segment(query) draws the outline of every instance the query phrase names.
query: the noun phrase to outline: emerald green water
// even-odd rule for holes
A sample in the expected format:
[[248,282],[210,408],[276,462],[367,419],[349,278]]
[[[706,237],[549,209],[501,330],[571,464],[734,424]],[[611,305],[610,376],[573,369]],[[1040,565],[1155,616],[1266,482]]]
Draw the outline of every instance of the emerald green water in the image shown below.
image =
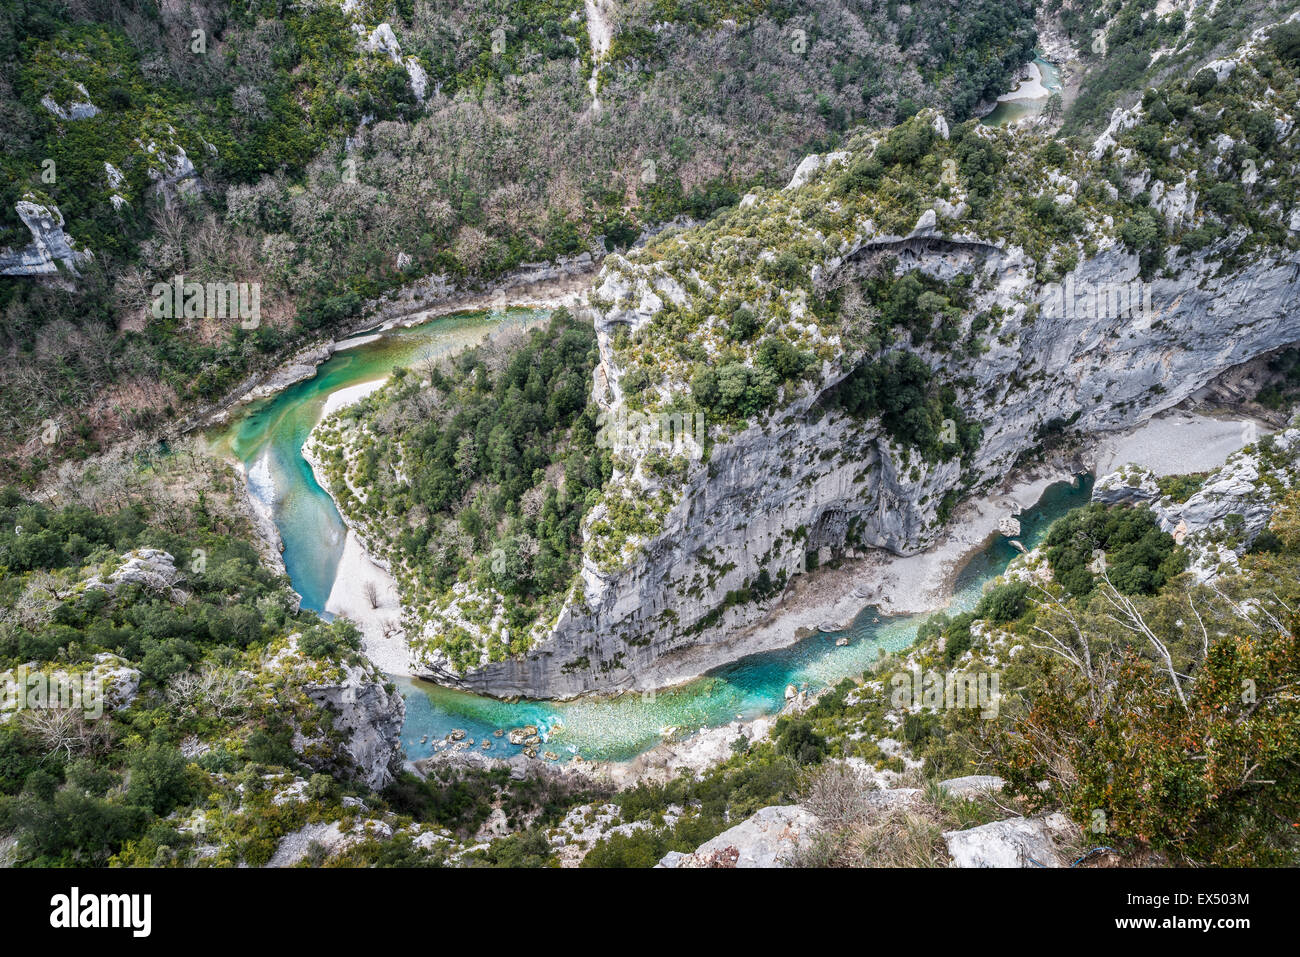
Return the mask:
[[346,530],[332,500],[319,485],[300,451],[312,428],[318,423],[327,398],[339,390],[387,378],[395,367],[407,367],[480,343],[498,322],[531,324],[547,317],[547,311],[518,309],[499,313],[471,312],[442,317],[414,327],[391,330],[373,341],[365,333],[354,338],[361,344],[339,351],[319,366],[315,376],[250,405],[232,423],[207,437],[216,452],[243,462],[252,495],[270,507],[284,544],[284,561],[294,587],[302,596],[302,606],[323,613],[342,553]]
[[[924,616],[882,616],[868,606],[844,632],[813,635],[785,649],[750,656],[679,687],[652,695],[628,694],[563,702],[533,701],[505,702],[405,678],[396,678],[408,706],[402,740],[410,759],[428,756],[453,729],[463,729],[478,749],[487,740],[490,755],[507,756],[520,750],[492,734],[493,730],[537,724],[549,750],[566,759],[576,754],[592,760],[626,760],[668,738],[684,736],[704,728],[772,713],[782,705],[787,684],[814,690],[862,673],[882,651],[900,650],[912,643]],[[301,455],[302,445],[319,418],[328,396],[342,389],[385,378],[395,366],[405,367],[479,342],[497,321],[531,323],[544,319],[544,311],[509,310],[502,314],[466,313],[391,332],[338,353],[321,365],[314,377],[250,406],[229,425],[209,436],[213,448],[244,463],[252,493],[270,506],[285,546],[284,559],[291,579],[307,608],[323,612],[343,549],[344,527],[331,499],[319,486]],[[1017,552],[1001,537],[972,560],[959,577],[949,611],[973,608],[985,583],[1003,571]],[[1032,549],[1056,517],[1088,500],[1091,483],[1086,479],[1051,487],[1037,506],[1022,516],[1022,542]],[[834,643],[843,635],[851,640],[844,648]]]
[[1000,100],[995,107],[982,121],[985,125],[996,126],[1011,125],[1024,119],[1038,115],[1043,109],[1051,93],[1061,91],[1060,68],[1036,55],[1033,61],[1037,66],[1042,76],[1042,83],[1048,94],[1034,99],[1010,100]]

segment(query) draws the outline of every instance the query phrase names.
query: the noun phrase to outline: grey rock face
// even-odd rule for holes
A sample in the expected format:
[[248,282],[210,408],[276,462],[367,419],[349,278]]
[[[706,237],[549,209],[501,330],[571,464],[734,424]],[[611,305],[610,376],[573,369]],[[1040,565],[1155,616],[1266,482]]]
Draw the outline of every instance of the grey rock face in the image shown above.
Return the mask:
[[[927,548],[939,530],[935,515],[941,501],[962,482],[962,465],[956,460],[927,465],[893,447],[876,420],[856,421],[821,401],[849,371],[829,362],[814,393],[790,400],[765,421],[714,446],[709,463],[688,473],[683,494],[663,520],[662,530],[623,565],[612,570],[584,562],[582,594],[567,602],[549,636],[519,657],[459,675],[439,661],[415,660],[413,669],[438,681],[492,694],[549,698],[668,682],[673,679],[674,651],[728,640],[767,613],[759,602],[726,605],[727,592],[747,587],[764,568],[772,578],[799,573],[812,551],[882,548],[907,556]],[[1034,265],[1016,247],[1008,250],[971,238],[875,236],[862,241],[826,270],[855,268],[855,259],[888,251],[900,259],[900,269],[918,268],[939,276],[978,271],[986,282],[969,315],[998,304],[1008,313],[987,352],[972,361],[935,353],[926,357],[954,378],[968,377],[959,399],[969,419],[981,423],[984,436],[966,475],[973,484],[1002,481],[1022,453],[1063,422],[1084,435],[1127,429],[1180,402],[1228,368],[1300,339],[1300,254],[1263,256],[1234,274],[1217,275],[1217,263],[1196,257],[1172,264],[1177,278],[1158,278],[1149,285],[1151,310],[1057,309],[1033,278]],[[638,328],[677,290],[660,263],[646,266],[632,289],[607,264],[599,300],[625,303],[595,317],[602,350],[595,397],[608,409],[618,403],[618,370],[609,340],[617,324]],[[1080,264],[1072,275],[1079,288],[1126,289],[1139,278],[1137,258],[1112,246]]]
[[832,152],[824,156],[817,154],[810,154],[801,161],[785,189],[792,190],[808,183],[818,171],[825,167],[841,162],[850,157],[851,153],[843,152]]
[[171,554],[160,549],[142,548],[125,553],[122,557],[123,563],[105,582],[96,577],[87,582],[87,588],[100,588],[112,594],[125,585],[139,585],[151,591],[162,593],[175,601],[182,602],[187,596],[175,587],[182,577]]
[[1095,483],[1092,494],[1092,501],[1105,505],[1128,504],[1133,505],[1153,503],[1161,498],[1153,473],[1145,470],[1129,469],[1122,469],[1099,478]]
[[119,709],[129,707],[136,698],[142,673],[128,664],[124,659],[110,653],[100,653],[94,657],[95,664],[90,673],[92,680],[98,683],[102,690],[104,704],[107,709]]
[[404,756],[401,746],[400,737],[405,714],[404,701],[396,689],[390,690],[368,669],[361,665],[345,665],[345,679],[337,684],[314,684],[307,687],[308,696],[335,714],[335,728],[342,731],[345,737],[343,748],[355,766],[355,777],[373,789],[380,789],[394,779],[394,768],[400,767]]
[[91,118],[97,115],[100,111],[90,100],[90,96],[84,85],[77,83],[76,90],[81,99],[72,101],[65,107],[61,105],[49,94],[45,95],[40,101],[42,106],[53,115],[63,120],[79,120]]
[[661,868],[759,868],[782,867],[799,848],[809,840],[818,823],[817,817],[803,807],[794,805],[764,807],[745,821],[725,831],[703,844],[692,855],[672,851],[656,865]]
[[63,216],[56,206],[45,206],[28,199],[16,203],[16,212],[32,234],[32,243],[17,252],[7,247],[0,251],[0,275],[19,276],[49,275],[58,273],[60,264],[73,275],[77,275],[77,267],[92,258],[90,253],[74,250],[72,239],[65,233]]
[[1003,779],[995,775],[971,775],[938,782],[940,787],[957,796],[971,796],[981,794],[997,793],[1003,789],[1004,783]]
[[293,866],[306,857],[314,844],[331,853],[338,849],[345,843],[347,836],[340,822],[329,822],[309,823],[283,837],[266,866],[272,868],[289,867]]
[[[165,146],[160,146],[155,142],[151,141],[142,145],[149,159],[148,174],[152,183],[151,190],[162,195],[165,201],[170,203],[175,194],[203,190],[204,186],[192,161],[181,144],[172,141],[171,151]],[[169,132],[174,136],[175,131],[169,128]]]

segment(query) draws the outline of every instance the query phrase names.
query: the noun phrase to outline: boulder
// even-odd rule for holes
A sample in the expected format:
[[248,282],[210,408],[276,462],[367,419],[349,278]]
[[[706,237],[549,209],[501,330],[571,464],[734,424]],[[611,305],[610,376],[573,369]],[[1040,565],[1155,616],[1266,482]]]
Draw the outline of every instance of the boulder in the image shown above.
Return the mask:
[[937,215],[935,210],[932,208],[925,211],[919,218],[913,229],[913,234],[922,234],[932,232],[936,228],[937,220]]
[[656,866],[663,868],[707,868],[712,867],[733,868],[782,867],[797,850],[808,842],[818,823],[817,817],[803,807],[792,805],[763,808],[745,821],[721,833],[689,854],[669,853]]
[[994,775],[969,775],[939,782],[939,786],[955,796],[970,796],[1000,792],[1004,785],[1003,779]]
[[972,868],[1062,867],[1051,837],[1051,831],[1042,820],[1016,817],[965,830],[944,832],[943,836],[953,867]]

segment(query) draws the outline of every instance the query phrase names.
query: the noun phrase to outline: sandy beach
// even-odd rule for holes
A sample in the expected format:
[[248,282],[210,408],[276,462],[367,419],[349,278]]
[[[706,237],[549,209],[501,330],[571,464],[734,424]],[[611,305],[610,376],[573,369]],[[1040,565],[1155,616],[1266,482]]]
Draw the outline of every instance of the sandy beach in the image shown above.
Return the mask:
[[321,419],[323,420],[338,410],[355,403],[381,388],[387,380],[387,376],[373,381],[361,383],[331,393],[326,399],[322,408]]
[[1025,75],[1010,92],[998,97],[998,102],[1009,102],[1045,99],[1050,93],[1043,83],[1043,79],[1041,71],[1037,64],[1031,61],[1024,69]]
[[335,353],[362,346],[377,341],[381,338],[381,334],[377,333],[369,335],[364,335],[338,341],[333,344],[333,352]]
[[1100,477],[1114,471],[1125,463],[1148,469],[1160,476],[1211,471],[1223,465],[1229,456],[1273,429],[1253,420],[1212,417],[1173,410],[1154,417],[1136,429],[1102,437],[1095,449],[1092,460],[1096,475]]
[[[326,603],[326,612],[350,619],[360,628],[363,638],[363,652],[377,667],[388,674],[409,675],[408,652],[406,642],[400,627],[402,611],[395,581],[388,571],[377,564],[370,558],[355,532],[349,528],[335,581]],[[377,604],[374,608],[366,592],[368,584],[374,587]]]
[[[402,611],[396,581],[388,571],[370,557],[356,532],[349,526],[335,579],[325,606],[326,612],[352,620],[362,632],[363,652],[379,669],[389,674],[409,676],[408,649],[400,626]],[[380,388],[388,380],[384,378],[338,390],[327,397],[322,409],[322,421],[334,412],[356,402]],[[328,491],[325,478],[314,459],[304,447],[303,456],[311,466],[319,484]],[[374,596],[373,603],[369,593],[372,589]]]

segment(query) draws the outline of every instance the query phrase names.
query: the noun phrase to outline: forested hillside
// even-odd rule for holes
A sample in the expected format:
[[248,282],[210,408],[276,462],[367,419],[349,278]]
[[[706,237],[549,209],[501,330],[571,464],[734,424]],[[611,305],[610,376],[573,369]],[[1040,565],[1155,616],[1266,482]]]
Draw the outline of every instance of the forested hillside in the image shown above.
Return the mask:
[[[247,370],[318,330],[338,327],[380,291],[434,273],[462,282],[559,255],[627,246],[643,228],[681,216],[700,218],[734,202],[751,184],[779,182],[809,149],[828,147],[855,122],[891,122],[927,105],[965,118],[980,98],[997,94],[1034,45],[1030,4],[990,1],[902,5],[892,2],[629,3],[613,6],[613,43],[601,58],[595,101],[589,86],[594,60],[583,3],[574,0],[431,2],[210,3],[177,5],[21,0],[0,13],[0,110],[7,132],[0,202],[0,244],[18,249],[31,240],[15,209],[22,199],[62,214],[66,235],[94,259],[70,265],[82,274],[75,282],[35,285],[29,278],[0,278],[4,331],[4,414],[20,426],[5,445],[8,472],[32,479],[49,458],[87,452],[108,438],[164,420],[183,407],[218,398]],[[196,281],[261,283],[261,318],[254,329],[224,320],[153,316],[151,289],[177,275]],[[35,440],[40,422],[68,419],[51,448]]]
[[[1274,866],[1300,862],[1300,417],[1300,15],[1294,0],[6,0],[0,17],[0,697],[0,866],[734,866],[759,843],[768,866],[944,866],[1011,853],[1021,865]],[[1153,451],[1167,469],[1118,466],[1159,416],[1178,414],[1219,458],[1193,472],[1182,449]],[[157,285],[255,286],[255,316],[158,306]],[[1021,124],[990,120],[998,96],[1038,75],[1040,56],[1060,66],[1061,89]],[[557,260],[566,282],[507,301],[503,279]],[[1080,316],[1053,308],[1075,280],[1097,293]],[[502,305],[448,316],[471,290]],[[1002,839],[1001,824],[1040,842],[1007,849]]]

